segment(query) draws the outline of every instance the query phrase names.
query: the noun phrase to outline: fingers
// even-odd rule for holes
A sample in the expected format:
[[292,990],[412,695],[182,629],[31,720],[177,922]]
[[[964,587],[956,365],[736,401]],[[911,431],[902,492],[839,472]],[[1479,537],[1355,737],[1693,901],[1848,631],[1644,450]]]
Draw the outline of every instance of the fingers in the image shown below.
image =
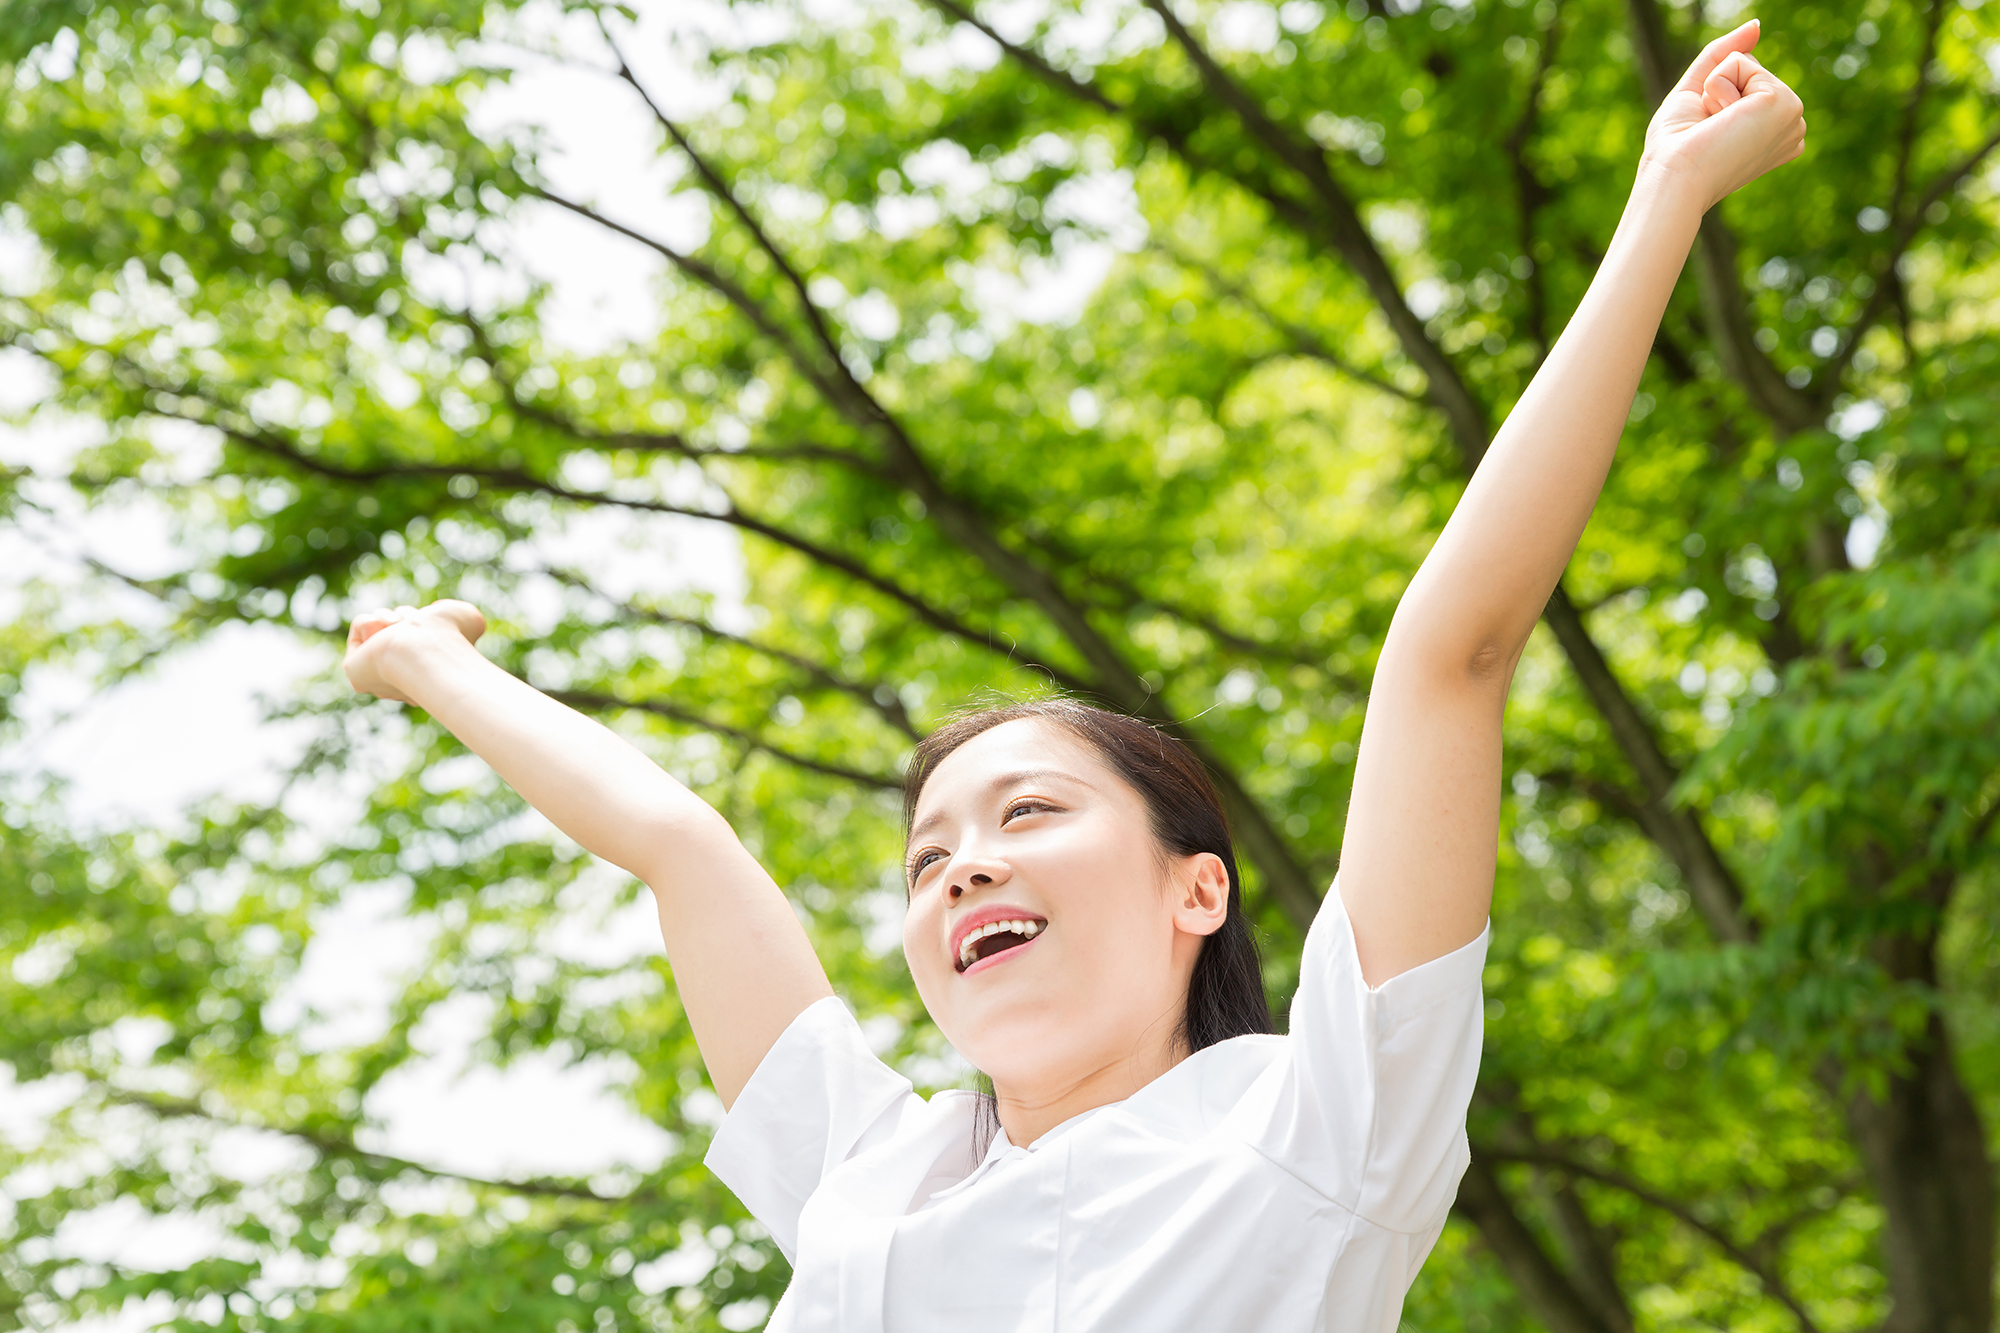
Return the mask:
[[1759,21],[1754,19],[1710,42],[1691,64],[1675,90],[1702,94],[1712,73],[1726,60],[1733,55],[1745,55],[1757,45],[1761,32]]
[[442,599],[421,609],[407,605],[361,613],[352,621],[348,634],[347,645],[350,650],[358,648],[388,626],[427,613],[442,619],[454,627],[469,641],[476,643],[488,628],[486,619],[480,611],[470,603],[454,599]]
[[351,648],[365,642],[390,624],[427,615],[445,620],[469,640],[475,642],[484,634],[488,626],[484,615],[470,603],[455,599],[441,599],[422,608],[406,605],[366,612],[357,616],[350,626],[348,643]]
[[1732,53],[1710,73],[1702,88],[1702,103],[1705,114],[1713,116],[1742,98],[1756,63],[1751,58],[1740,53]]
[[1803,115],[1803,103],[1792,89],[1776,76],[1753,61],[1753,70],[1743,89],[1745,95],[1769,95],[1775,98],[1779,105],[1797,115]]
[[1702,104],[1705,115],[1712,116],[1747,98],[1768,98],[1771,109],[1797,116],[1802,116],[1803,104],[1790,87],[1747,53],[1731,53],[1711,72],[1702,89]]
[[416,614],[417,608],[405,604],[394,608],[378,609],[361,613],[351,622],[348,638],[348,648],[355,648],[366,642],[387,627]]
[[382,629],[400,618],[396,612],[377,610],[361,614],[351,623],[347,641],[350,648],[357,647],[366,642]]

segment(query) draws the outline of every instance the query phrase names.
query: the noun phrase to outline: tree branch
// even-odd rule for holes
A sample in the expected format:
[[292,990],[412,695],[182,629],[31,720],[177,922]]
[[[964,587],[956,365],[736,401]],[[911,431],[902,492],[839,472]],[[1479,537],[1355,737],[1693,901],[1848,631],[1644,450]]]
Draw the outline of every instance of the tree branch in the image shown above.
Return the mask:
[[583,711],[600,712],[624,709],[644,712],[725,737],[749,749],[763,753],[806,771],[881,791],[901,791],[902,783],[898,776],[870,773],[797,754],[742,728],[716,721],[670,703],[654,699],[636,700],[582,690],[541,689],[551,698]]
[[1475,1152],[1460,1186],[1453,1210],[1472,1222],[1528,1306],[1550,1333],[1620,1333],[1606,1323],[1551,1257],[1509,1199],[1483,1152]]
[[1742,889],[1702,829],[1696,812],[1673,803],[1672,792],[1680,774],[1658,747],[1652,727],[1620,685],[1562,584],[1557,585],[1543,616],[1561,644],[1579,678],[1640,780],[1643,797],[1635,813],[1642,829],[1664,851],[1686,879],[1691,896],[1713,932],[1721,939],[1746,943],[1754,937],[1754,929],[1742,913]]
[[1586,797],[1601,806],[1618,813],[1643,827],[1645,799],[1615,785],[1575,771],[1559,770],[1541,770],[1534,775],[1539,782],[1573,791]]
[[1573,1280],[1580,1294],[1592,1304],[1604,1323],[1619,1333],[1632,1333],[1633,1323],[1609,1248],[1597,1223],[1591,1218],[1572,1177],[1564,1176],[1555,1181],[1550,1193],[1553,1228],[1568,1253]]
[[1219,292],[1243,305],[1284,336],[1298,353],[1324,363],[1340,373],[1407,402],[1418,403],[1426,401],[1424,395],[1406,390],[1385,379],[1346,360],[1309,329],[1288,320],[1268,307],[1242,284],[1232,281],[1207,262],[1181,252],[1168,243],[1155,241],[1152,247],[1177,263],[1197,271]]
[[[1013,659],[1013,648],[1000,649],[992,634],[968,625],[850,556],[731,507],[719,512],[655,501],[577,490],[518,470],[466,463],[438,464],[407,463],[354,467],[330,463],[270,434],[227,423],[219,418],[235,409],[210,402],[187,390],[149,384],[156,394],[170,394],[182,400],[199,401],[213,409],[213,416],[177,411],[156,401],[148,406],[155,414],[207,426],[247,449],[323,477],[358,485],[399,478],[448,478],[464,474],[504,491],[544,495],[573,503],[609,506],[720,523],[753,533],[849,577],[905,607],[932,628]],[[1030,660],[1020,663],[1046,675],[1064,688],[1087,692],[1088,686],[1056,667]]]
[[503,356],[482,322],[466,309],[454,314],[471,335],[480,361],[487,366],[515,416],[595,448],[668,454],[699,463],[711,461],[822,462],[843,466],[879,480],[887,480],[873,462],[843,449],[810,443],[732,449],[695,445],[677,432],[603,431],[574,420],[528,399],[520,391],[518,377],[508,373]]
[[707,639],[736,646],[794,667],[824,688],[851,696],[870,708],[913,742],[921,740],[924,733],[917,728],[895,690],[885,684],[852,681],[841,676],[823,664],[778,647],[726,631],[701,618],[678,614],[609,597],[577,572],[544,566],[540,572],[562,583],[610,601],[625,617],[665,626],[693,629]]
[[[726,204],[791,286],[817,340],[835,364],[846,370],[842,351],[813,299],[802,276],[744,203],[733,186],[693,145],[681,127],[667,115],[638,79],[599,10],[593,12],[618,63],[618,76],[636,92],[655,118],[696,169],[710,193]],[[856,391],[862,388],[849,372],[845,375]]]
[[[1310,923],[1320,896],[1281,834],[1232,773],[1169,712],[1141,676],[1063,588],[1052,573],[1002,540],[986,516],[947,487],[932,469],[901,422],[868,392],[839,359],[841,382],[832,383],[750,295],[711,266],[546,190],[541,196],[654,248],[691,276],[713,287],[781,347],[833,407],[858,427],[878,433],[889,454],[889,475],[919,499],[941,532],[985,567],[989,574],[1039,610],[1087,664],[1096,679],[1082,688],[1123,710],[1161,723],[1195,746],[1213,772],[1245,849],[1257,862],[1274,895],[1297,921]],[[675,140],[697,163],[708,189],[734,210],[775,258],[777,249],[717,171],[706,167],[681,135]]]
[[1558,7],[1543,32],[1540,57],[1524,102],[1522,113],[1507,138],[1505,146],[1515,184],[1519,215],[1518,243],[1522,257],[1532,266],[1528,281],[1528,328],[1538,350],[1537,365],[1546,356],[1549,345],[1546,280],[1534,258],[1535,218],[1542,207],[1553,197],[1550,188],[1535,172],[1527,157],[1527,147],[1539,122],[1539,100],[1555,65],[1561,34],[1561,11]]
[[1846,330],[1841,346],[1823,369],[1827,380],[1822,389],[1831,393],[1858,350],[1862,339],[1902,292],[1896,268],[1923,227],[1927,210],[1974,171],[2000,144],[2000,130],[1996,130],[1989,138],[1956,165],[1937,176],[1891,231],[1891,243],[1877,267],[1875,287],[1862,309]]
[[1145,590],[1122,576],[1094,571],[1087,577],[1121,597],[1126,611],[1149,608],[1202,632],[1230,652],[1259,661],[1305,666],[1324,674],[1344,691],[1357,696],[1365,696],[1368,684],[1356,675],[1336,672],[1330,664],[1336,650],[1324,644],[1297,640],[1266,641],[1228,627],[1212,612]]
[[[1171,12],[1155,0],[1145,0],[1176,34],[1211,90],[1254,130],[1262,126],[1267,147],[1277,147],[1281,159],[1320,188],[1317,209],[1267,186],[1242,184],[1300,232],[1330,242],[1362,280],[1391,323],[1405,352],[1427,376],[1426,400],[1446,413],[1462,443],[1470,439],[1475,456],[1483,453],[1487,437],[1485,413],[1403,300],[1394,278],[1346,194],[1331,177],[1320,149],[1279,129],[1192,38]],[[1146,116],[1112,98],[1094,83],[1060,70],[1031,48],[1007,40],[958,0],[926,0],[940,12],[979,31],[1021,65],[1052,86],[1111,115],[1132,120],[1143,133],[1162,142],[1196,170],[1231,175],[1196,151],[1183,128],[1165,119]]]
[[578,1182],[547,1178],[511,1181],[482,1178],[360,1148],[351,1137],[299,1126],[274,1125],[267,1122],[229,1117],[211,1112],[193,1100],[123,1090],[99,1082],[105,1101],[144,1110],[161,1119],[198,1119],[227,1128],[249,1128],[279,1134],[310,1146],[324,1156],[356,1161],[384,1175],[405,1171],[416,1172],[434,1179],[453,1181],[476,1187],[536,1196],[566,1198],[609,1204],[628,1204],[652,1195],[603,1195]]
[[[1196,66],[1213,97],[1236,112],[1250,131],[1316,189],[1313,208],[1274,189],[1245,185],[1303,235],[1328,241],[1363,281],[1384,312],[1405,353],[1427,375],[1427,399],[1444,414],[1469,472],[1477,467],[1490,438],[1484,409],[1403,299],[1384,258],[1360,222],[1351,200],[1333,177],[1322,154],[1282,131],[1194,40],[1163,0],[1145,0]],[[1544,615],[1634,767],[1667,781],[1654,802],[1666,813],[1655,827],[1672,838],[1659,844],[1691,883],[1704,886],[1695,898],[1726,939],[1743,938],[1747,929],[1733,905],[1741,900],[1731,876],[1693,814],[1668,807],[1664,793],[1678,776],[1662,754],[1655,738],[1559,587]],[[975,27],[1022,65],[1055,88],[1110,113],[1131,119],[1141,132],[1162,142],[1195,169],[1239,178],[1201,159],[1182,127],[1136,114],[1087,81],[1057,69],[1029,48],[1007,41],[957,0],[927,0],[938,11]]]
[[2000,818],[2000,798],[1996,798],[1976,820],[1966,842],[1967,850],[1976,850],[1979,846],[1991,833]]
[[1495,1162],[1510,1162],[1550,1168],[1614,1188],[1670,1216],[1712,1242],[1735,1263],[1755,1276],[1773,1298],[1786,1307],[1798,1322],[1802,1333],[1819,1333],[1816,1325],[1771,1266],[1736,1242],[1721,1229],[1705,1221],[1684,1206],[1624,1174],[1543,1150],[1510,1151],[1505,1149],[1482,1147],[1477,1154]]
[[783,328],[753,296],[713,265],[593,209],[541,187],[530,186],[528,192],[656,252],[682,272],[725,298],[732,306],[784,352],[787,359],[807,378],[828,402],[838,405],[846,401],[852,380],[843,362],[836,362],[847,384],[831,379],[817,359],[807,355],[790,332]]
[[1944,16],[1949,6],[1945,0],[1931,0],[1925,15],[1925,28],[1914,80],[1907,96],[1900,125],[1889,212],[1892,217],[1901,216],[1913,158],[1922,105],[1930,86],[1929,74]]
[[983,518],[947,489],[931,470],[900,423],[849,377],[853,394],[830,382],[751,296],[712,267],[579,205],[543,191],[541,196],[653,248],[731,301],[747,319],[781,346],[796,366],[811,379],[828,403],[856,424],[880,432],[893,457],[888,476],[922,501],[942,532],[986,567],[990,574],[1042,611],[1098,675],[1093,684],[1043,666],[1063,688],[1100,695],[1131,712],[1145,708],[1152,696],[1141,679],[1062,591],[1053,576],[1004,544],[987,526]]
[[1427,377],[1426,398],[1447,417],[1462,447],[1471,447],[1473,467],[1483,455],[1489,436],[1487,414],[1445,353],[1409,307],[1381,251],[1367,231],[1349,194],[1334,178],[1324,153],[1317,145],[1275,123],[1251,94],[1235,81],[1185,27],[1166,0],[1142,0],[1164,23],[1170,36],[1194,66],[1212,97],[1232,111],[1252,137],[1305,182],[1317,207],[1302,211],[1310,228],[1326,238],[1364,284],[1396,334],[1404,352]]
[[1056,67],[1030,48],[1010,42],[958,0],[928,0],[931,5],[953,20],[963,23],[981,33],[1018,63],[1049,84],[1112,115],[1125,115],[1129,110],[1108,96],[1091,81],[1079,78]]

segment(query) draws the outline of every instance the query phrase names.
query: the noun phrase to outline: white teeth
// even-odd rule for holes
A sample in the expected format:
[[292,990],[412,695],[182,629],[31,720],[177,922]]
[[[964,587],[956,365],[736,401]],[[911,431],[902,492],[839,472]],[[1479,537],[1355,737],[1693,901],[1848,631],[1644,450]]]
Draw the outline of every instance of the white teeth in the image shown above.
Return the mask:
[[975,949],[977,943],[988,936],[1004,932],[1018,934],[1030,940],[1044,929],[1046,923],[1022,919],[994,921],[969,931],[962,939],[959,948],[959,970],[963,970],[977,960]]

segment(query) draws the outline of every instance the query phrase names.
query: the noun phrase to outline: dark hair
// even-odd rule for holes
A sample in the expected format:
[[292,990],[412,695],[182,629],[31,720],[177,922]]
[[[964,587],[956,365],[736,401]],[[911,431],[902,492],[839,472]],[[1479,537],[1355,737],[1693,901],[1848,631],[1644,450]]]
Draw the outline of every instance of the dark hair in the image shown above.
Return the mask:
[[[946,756],[981,733],[1014,720],[1037,719],[1056,724],[1087,745],[1142,796],[1148,810],[1152,832],[1165,850],[1179,857],[1211,852],[1221,860],[1228,878],[1228,899],[1224,923],[1204,941],[1192,972],[1177,1038],[1188,1054],[1240,1035],[1270,1033],[1273,1028],[1256,944],[1243,912],[1239,874],[1223,806],[1202,763],[1186,744],[1144,721],[1067,698],[1059,697],[983,708],[960,714],[917,744],[904,779],[904,826],[909,830],[923,786]],[[978,1136],[981,1153],[997,1126],[991,1101],[983,1101]]]

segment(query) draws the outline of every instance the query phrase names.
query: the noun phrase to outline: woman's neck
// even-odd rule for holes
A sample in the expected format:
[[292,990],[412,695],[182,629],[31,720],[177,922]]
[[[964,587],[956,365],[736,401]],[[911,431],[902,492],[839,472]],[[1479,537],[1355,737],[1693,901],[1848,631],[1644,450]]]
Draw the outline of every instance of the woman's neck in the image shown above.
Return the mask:
[[1048,1083],[995,1085],[998,1117],[1010,1143],[1029,1148],[1051,1129],[1084,1112],[1128,1098],[1178,1064],[1185,1055],[1176,1041],[1120,1057],[1073,1078]]

